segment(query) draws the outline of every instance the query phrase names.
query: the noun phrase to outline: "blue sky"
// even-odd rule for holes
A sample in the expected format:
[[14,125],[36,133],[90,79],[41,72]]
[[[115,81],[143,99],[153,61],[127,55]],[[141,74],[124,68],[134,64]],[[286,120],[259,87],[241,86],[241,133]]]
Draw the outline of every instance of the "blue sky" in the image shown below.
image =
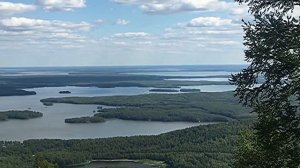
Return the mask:
[[229,0],[166,0],[162,1],[154,0],[11,0],[9,1],[0,1],[0,66],[91,66],[114,65],[172,65],[195,64],[243,64],[243,53],[241,19],[249,17],[246,7]]

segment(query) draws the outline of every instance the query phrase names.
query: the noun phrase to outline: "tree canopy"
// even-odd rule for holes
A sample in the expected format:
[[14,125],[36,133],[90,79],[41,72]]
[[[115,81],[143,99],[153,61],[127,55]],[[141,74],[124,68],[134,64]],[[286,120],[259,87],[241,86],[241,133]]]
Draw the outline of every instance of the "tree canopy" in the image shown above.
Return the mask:
[[[300,164],[300,118],[299,114],[300,98],[300,17],[292,13],[295,7],[300,5],[300,1],[286,0],[237,0],[238,2],[247,4],[249,7],[249,12],[253,14],[254,20],[249,22],[244,21],[244,45],[246,46],[245,55],[245,60],[251,64],[248,67],[232,77],[231,82],[237,85],[236,94],[244,104],[253,108],[258,115],[257,123],[255,123],[253,133],[247,135],[249,139],[242,138],[242,143],[239,147],[236,167],[281,167],[298,168]],[[264,82],[259,86],[258,83],[258,78],[263,78]],[[248,161],[254,158],[258,160],[255,162]],[[246,148],[247,144],[251,146],[251,148]],[[248,139],[252,140],[250,144]]]

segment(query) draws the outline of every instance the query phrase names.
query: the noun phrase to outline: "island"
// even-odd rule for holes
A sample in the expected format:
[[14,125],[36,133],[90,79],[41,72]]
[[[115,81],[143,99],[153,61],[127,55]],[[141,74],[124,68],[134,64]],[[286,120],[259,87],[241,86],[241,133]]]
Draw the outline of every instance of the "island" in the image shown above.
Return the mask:
[[59,94],[71,94],[71,92],[69,91],[59,91]]
[[34,91],[27,91],[22,89],[18,89],[9,87],[0,87],[0,96],[21,96],[32,95],[36,95],[36,92]]
[[[174,78],[174,76],[160,76],[142,75],[138,75],[122,74],[108,71],[107,73],[90,73],[84,74],[84,78],[80,73],[72,73],[72,75],[40,75],[18,76],[1,76],[0,87],[0,96],[32,95],[37,94],[33,91],[26,91],[25,88],[55,87],[73,86],[80,87],[96,87],[103,88],[126,87],[140,87],[163,88],[179,88],[183,86],[189,86],[212,85],[227,85],[231,84],[227,81],[180,81],[164,80],[170,78]],[[188,78],[178,76],[175,78]],[[70,94],[68,93],[61,93],[64,94]]]
[[101,117],[95,116],[91,116],[93,117],[85,117],[73,118],[65,119],[65,123],[98,123],[105,122],[105,119]]
[[17,119],[24,120],[36,118],[42,117],[44,115],[40,112],[39,112],[24,110],[26,111],[6,111],[0,112],[0,121],[6,121],[10,119]]
[[239,103],[233,92],[222,92],[218,93],[208,92],[199,92],[195,93],[169,94],[156,93],[158,94],[150,94],[127,96],[116,96],[94,97],[75,97],[53,98],[42,99],[41,102],[45,103],[60,103],[83,104],[89,104],[114,106],[119,108],[98,109],[98,113],[94,114],[94,116],[110,119],[136,120],[145,121],[159,121],[172,122],[176,121],[195,122],[225,122],[252,117],[254,114],[249,113],[250,109],[243,106]]
[[53,103],[49,102],[43,102],[43,105],[46,106],[53,106]]
[[200,92],[202,90],[198,89],[180,89],[180,92]]
[[148,91],[153,92],[180,92],[178,90],[172,89],[151,89]]

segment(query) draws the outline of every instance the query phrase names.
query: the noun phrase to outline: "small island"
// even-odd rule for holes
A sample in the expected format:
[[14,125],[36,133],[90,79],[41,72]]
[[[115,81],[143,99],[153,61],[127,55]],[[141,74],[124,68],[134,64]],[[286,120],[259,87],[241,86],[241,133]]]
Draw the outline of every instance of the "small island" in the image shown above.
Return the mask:
[[148,91],[152,92],[180,92],[178,90],[172,89],[152,89]]
[[93,117],[85,117],[73,118],[65,119],[65,123],[98,123],[105,122],[105,119],[101,117],[95,116],[91,116]]
[[59,94],[71,94],[71,92],[69,91],[59,91]]
[[46,106],[53,106],[53,103],[49,102],[43,102],[43,105]]
[[194,92],[200,92],[202,90],[198,89],[180,89],[180,92],[189,92],[187,93]]
[[40,112],[39,112],[24,110],[26,111],[6,111],[0,112],[0,121],[6,121],[10,119],[17,119],[24,120],[36,118],[42,117],[44,115]]

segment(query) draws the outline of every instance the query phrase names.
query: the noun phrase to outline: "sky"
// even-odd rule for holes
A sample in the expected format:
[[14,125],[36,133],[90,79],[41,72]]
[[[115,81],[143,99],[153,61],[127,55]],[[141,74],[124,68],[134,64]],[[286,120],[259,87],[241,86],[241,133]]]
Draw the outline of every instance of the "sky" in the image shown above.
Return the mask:
[[0,1],[0,67],[34,66],[83,66],[138,65],[179,65],[212,64],[244,64],[243,32],[241,19],[250,17],[246,6],[237,4],[232,0],[11,0],[9,1]]

